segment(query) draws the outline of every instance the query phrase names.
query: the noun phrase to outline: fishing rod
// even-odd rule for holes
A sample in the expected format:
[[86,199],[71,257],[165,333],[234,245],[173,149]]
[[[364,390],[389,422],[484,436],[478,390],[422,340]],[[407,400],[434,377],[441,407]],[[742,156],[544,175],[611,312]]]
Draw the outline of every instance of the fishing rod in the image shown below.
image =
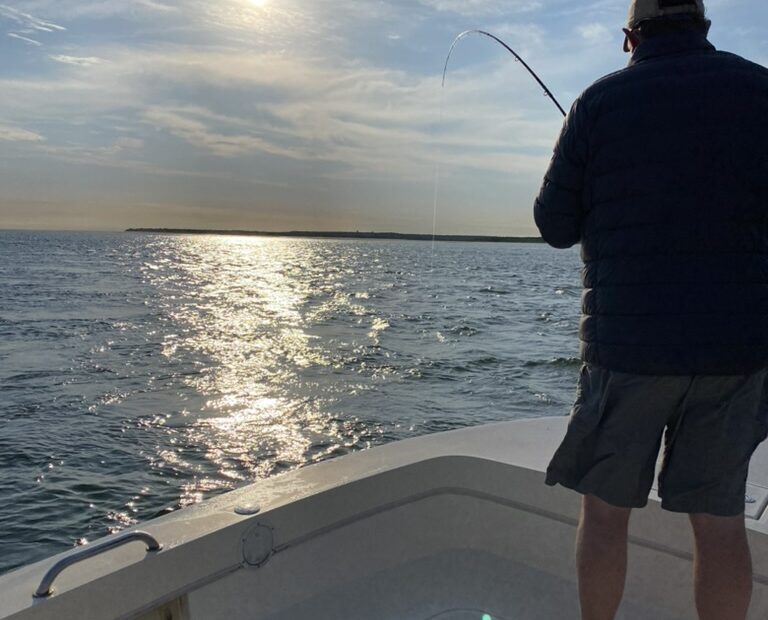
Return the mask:
[[[472,29],[460,33],[454,40],[447,55],[442,76],[442,88],[444,89],[448,66],[454,49],[462,39],[471,34],[478,34],[490,38],[504,47],[519,62],[524,66],[529,73],[538,83],[544,91],[545,95],[549,98],[558,109],[564,117],[568,115],[549,89],[529,65],[525,62],[521,56],[502,40],[489,32],[477,29]],[[432,256],[434,260],[437,219],[438,188],[440,175],[440,166],[438,161],[435,170],[434,208],[433,221],[432,250]],[[441,121],[442,119],[442,102],[441,104]],[[433,263],[431,270],[435,267]]]
[[460,40],[471,34],[479,34],[492,39],[501,45],[514,56],[516,60],[522,64],[530,74],[544,90],[546,96],[551,99],[554,104],[565,117],[566,112],[545,84],[526,62],[508,45],[502,40],[491,33],[481,30],[474,29],[465,31],[458,35],[452,44],[447,57],[443,73],[442,86],[444,87],[449,62],[453,51]]

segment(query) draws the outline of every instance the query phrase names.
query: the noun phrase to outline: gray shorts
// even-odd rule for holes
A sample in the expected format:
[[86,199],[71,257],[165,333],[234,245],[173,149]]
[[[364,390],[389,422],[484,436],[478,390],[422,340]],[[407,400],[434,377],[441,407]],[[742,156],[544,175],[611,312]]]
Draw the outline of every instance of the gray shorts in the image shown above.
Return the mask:
[[768,368],[748,376],[649,376],[615,372],[585,364],[581,371],[576,398],[565,438],[548,467],[546,478],[547,485],[559,484],[584,494],[594,495],[616,507],[645,507],[653,483],[656,463],[663,436],[664,451],[658,489],[664,509],[677,512],[733,516],[743,513],[748,467],[753,452],[768,434]]

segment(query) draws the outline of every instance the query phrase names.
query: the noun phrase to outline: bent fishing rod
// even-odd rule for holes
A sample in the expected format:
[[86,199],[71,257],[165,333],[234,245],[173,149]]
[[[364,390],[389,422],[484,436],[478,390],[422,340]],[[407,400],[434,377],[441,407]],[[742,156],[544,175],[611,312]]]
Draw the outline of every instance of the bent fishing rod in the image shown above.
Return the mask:
[[520,62],[543,89],[545,94],[554,104],[565,118],[566,112],[549,89],[539,77],[525,61],[508,45],[503,40],[488,32],[481,30],[474,29],[465,31],[458,35],[453,42],[447,57],[443,73],[442,86],[444,87],[449,62],[453,51],[460,40],[471,34],[478,34],[489,38],[495,41],[501,45],[510,53],[515,57],[516,61]]

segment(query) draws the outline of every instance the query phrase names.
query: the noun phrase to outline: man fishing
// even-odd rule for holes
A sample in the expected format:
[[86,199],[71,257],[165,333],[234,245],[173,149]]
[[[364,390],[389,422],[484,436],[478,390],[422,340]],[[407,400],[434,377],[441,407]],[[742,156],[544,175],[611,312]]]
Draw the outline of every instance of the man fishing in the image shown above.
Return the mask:
[[702,0],[634,0],[630,7],[623,48],[632,55],[628,67],[596,82],[577,99],[568,115],[535,206],[535,220],[545,241],[559,249],[581,243],[584,291],[580,336],[583,365],[567,434],[547,469],[547,485],[561,484],[584,495],[577,541],[577,563],[583,620],[612,620],[622,600],[627,564],[627,533],[631,509],[646,506],[662,441],[664,454],[657,488],[665,510],[689,514],[695,541],[694,573],[696,606],[701,620],[745,620],[751,597],[752,567],[744,520],[746,478],[752,453],[768,431],[768,69],[714,48],[707,39],[710,26]]

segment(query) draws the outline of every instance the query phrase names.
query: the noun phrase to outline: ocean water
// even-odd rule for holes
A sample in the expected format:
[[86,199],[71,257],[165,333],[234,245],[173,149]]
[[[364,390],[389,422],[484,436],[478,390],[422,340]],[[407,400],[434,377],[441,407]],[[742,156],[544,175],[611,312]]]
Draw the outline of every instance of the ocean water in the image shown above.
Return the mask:
[[579,261],[577,250],[557,251],[542,245],[424,242],[114,234],[0,232],[0,573],[269,476],[407,437],[512,419],[569,414],[578,373]]

